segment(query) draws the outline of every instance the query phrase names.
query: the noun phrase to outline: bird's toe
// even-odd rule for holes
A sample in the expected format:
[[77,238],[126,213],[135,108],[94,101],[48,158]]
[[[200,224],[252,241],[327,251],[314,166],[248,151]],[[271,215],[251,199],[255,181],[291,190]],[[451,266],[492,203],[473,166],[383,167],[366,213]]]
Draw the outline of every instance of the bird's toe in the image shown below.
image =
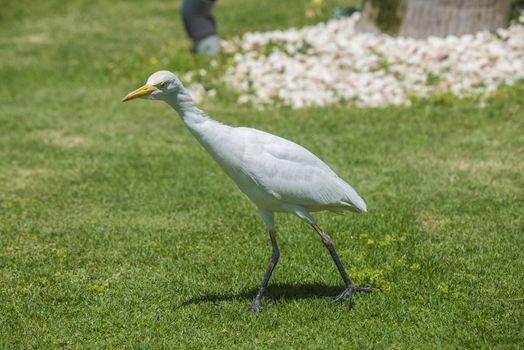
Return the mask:
[[255,313],[260,313],[264,308],[268,308],[273,306],[273,304],[261,305],[260,302],[255,301],[245,309],[247,309],[247,311],[251,311]]
[[372,291],[374,289],[379,287],[373,286],[365,287],[350,285],[349,287],[344,290],[338,295],[332,298],[332,302],[336,303],[346,298],[348,299],[348,309],[351,309],[352,305],[352,301],[353,293],[356,292],[364,292],[368,293]]

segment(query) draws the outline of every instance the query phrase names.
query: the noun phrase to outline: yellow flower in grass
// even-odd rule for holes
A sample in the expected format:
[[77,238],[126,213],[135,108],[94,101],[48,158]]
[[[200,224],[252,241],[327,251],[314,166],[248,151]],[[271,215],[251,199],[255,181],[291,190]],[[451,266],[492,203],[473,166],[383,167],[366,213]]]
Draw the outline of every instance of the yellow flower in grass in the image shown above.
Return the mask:
[[155,65],[159,64],[158,63],[158,59],[154,56],[151,56],[149,59],[149,63],[154,66]]

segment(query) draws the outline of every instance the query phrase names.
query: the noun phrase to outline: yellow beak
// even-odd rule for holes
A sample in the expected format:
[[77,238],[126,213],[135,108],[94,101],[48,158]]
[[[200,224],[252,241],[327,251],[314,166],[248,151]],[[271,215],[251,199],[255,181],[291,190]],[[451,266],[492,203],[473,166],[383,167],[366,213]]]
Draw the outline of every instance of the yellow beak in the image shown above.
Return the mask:
[[125,96],[122,100],[122,102],[124,102],[140,97],[145,96],[150,94],[157,89],[157,88],[152,85],[148,84],[145,84],[145,85],[131,92]]

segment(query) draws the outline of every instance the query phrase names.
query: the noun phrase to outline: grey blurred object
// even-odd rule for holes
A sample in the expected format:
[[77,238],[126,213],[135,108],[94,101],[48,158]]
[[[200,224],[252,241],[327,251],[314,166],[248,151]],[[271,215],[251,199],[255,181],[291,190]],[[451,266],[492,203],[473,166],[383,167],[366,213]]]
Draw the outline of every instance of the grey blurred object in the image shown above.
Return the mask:
[[352,15],[353,15],[353,13],[361,11],[361,7],[359,6],[352,6],[348,7],[336,7],[333,12],[331,18],[336,19],[338,19],[344,17],[348,17]]
[[182,7],[182,14],[184,26],[187,33],[194,43],[194,53],[213,56],[217,55],[220,50],[220,40],[218,34],[217,35],[216,23],[212,13],[216,0],[184,0]]
[[195,43],[194,52],[198,54],[206,55],[211,56],[215,56],[219,53],[220,49],[220,39],[217,34],[208,36],[203,39],[198,41]]

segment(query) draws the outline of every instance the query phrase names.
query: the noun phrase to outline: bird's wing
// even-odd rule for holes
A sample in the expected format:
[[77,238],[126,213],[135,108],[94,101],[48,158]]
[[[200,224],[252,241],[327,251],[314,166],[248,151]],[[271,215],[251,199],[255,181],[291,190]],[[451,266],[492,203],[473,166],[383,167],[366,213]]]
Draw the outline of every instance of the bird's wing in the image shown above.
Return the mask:
[[242,169],[249,177],[269,194],[281,201],[312,208],[345,206],[359,210],[365,210],[365,203],[351,186],[337,176],[325,163],[312,153],[300,145],[274,135],[250,128],[240,128],[245,138]]

